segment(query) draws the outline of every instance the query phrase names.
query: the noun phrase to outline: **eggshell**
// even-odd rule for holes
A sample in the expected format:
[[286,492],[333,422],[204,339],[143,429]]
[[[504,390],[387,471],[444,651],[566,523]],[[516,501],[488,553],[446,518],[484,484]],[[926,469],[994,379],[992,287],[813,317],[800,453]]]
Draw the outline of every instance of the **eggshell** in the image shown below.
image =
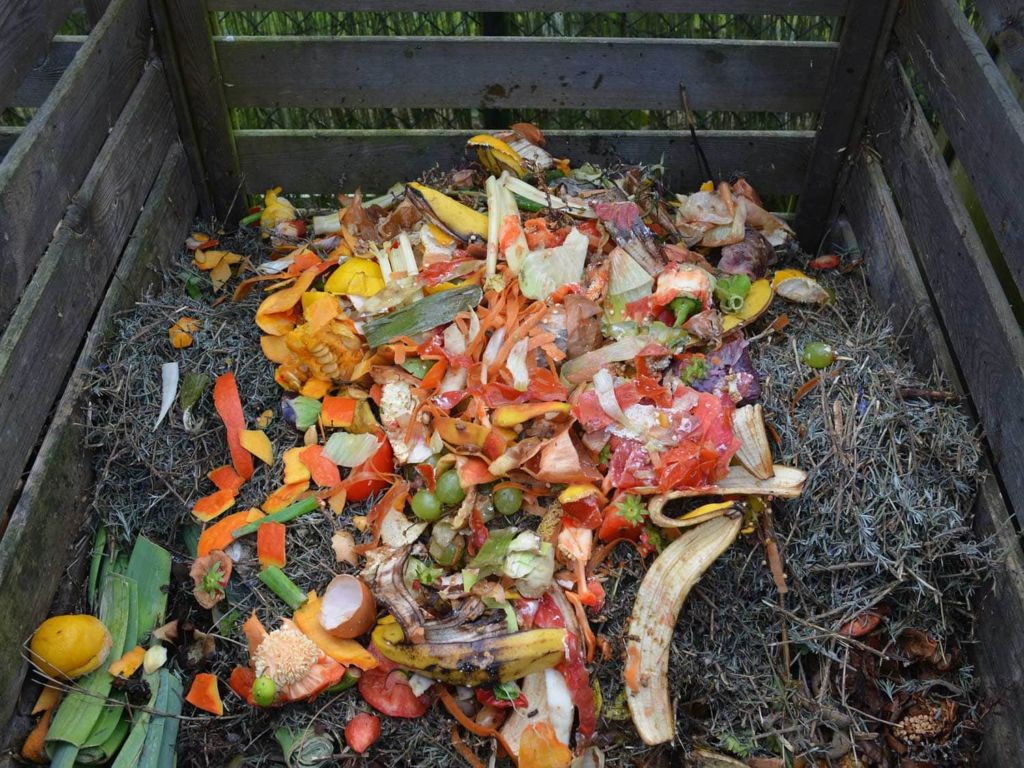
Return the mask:
[[319,620],[324,629],[333,636],[344,639],[351,639],[361,636],[371,629],[375,623],[377,611],[375,599],[367,585],[359,578],[349,575],[338,575],[330,582],[322,594]]

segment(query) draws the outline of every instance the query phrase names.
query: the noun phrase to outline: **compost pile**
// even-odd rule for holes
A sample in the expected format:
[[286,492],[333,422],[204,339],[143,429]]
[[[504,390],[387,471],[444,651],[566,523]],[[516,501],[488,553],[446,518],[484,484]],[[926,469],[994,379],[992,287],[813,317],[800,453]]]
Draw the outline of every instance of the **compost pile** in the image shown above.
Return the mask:
[[55,761],[119,761],[136,746],[158,766],[177,749],[179,765],[327,764],[564,766],[669,765],[960,765],[970,761],[981,713],[963,647],[971,641],[970,607],[992,555],[971,536],[969,514],[980,456],[967,419],[936,382],[922,381],[903,360],[891,327],[868,306],[854,255],[808,258],[743,177],[678,196],[663,189],[657,167],[576,167],[547,153],[539,130],[520,125],[468,142],[476,163],[393,187],[381,198],[343,197],[340,209],[307,216],[273,189],[237,232],[196,231],[164,288],[123,319],[107,363],[91,380],[90,436],[99,453],[95,503],[101,519],[86,602],[99,646],[86,664],[62,662],[40,629],[31,644],[33,659],[65,699],[46,708],[37,740]]

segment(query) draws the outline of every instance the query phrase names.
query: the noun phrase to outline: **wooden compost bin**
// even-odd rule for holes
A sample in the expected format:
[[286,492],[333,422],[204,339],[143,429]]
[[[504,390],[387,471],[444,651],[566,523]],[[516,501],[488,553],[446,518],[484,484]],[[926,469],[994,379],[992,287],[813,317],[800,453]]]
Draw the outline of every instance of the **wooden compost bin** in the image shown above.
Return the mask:
[[[0,128],[0,509],[4,511],[0,559],[0,723],[14,723],[25,713],[23,642],[57,602],[78,589],[68,562],[91,509],[93,461],[85,447],[80,395],[85,373],[95,366],[114,317],[132,304],[184,237],[196,212],[232,219],[248,193],[281,184],[291,193],[331,193],[380,185],[461,160],[467,131],[232,130],[229,109],[250,107],[431,108],[678,109],[681,84],[695,110],[819,113],[818,131],[705,131],[700,139],[716,174],[742,169],[764,195],[800,195],[795,223],[805,248],[814,249],[826,233],[863,253],[873,296],[904,331],[910,352],[922,369],[937,367],[966,398],[986,433],[990,467],[977,502],[977,530],[998,536],[1006,556],[978,613],[979,642],[974,659],[995,708],[986,719],[986,765],[1024,765],[1024,670],[1024,568],[1010,510],[1024,508],[1024,338],[1006,291],[1024,288],[1024,114],[1014,90],[1024,78],[1023,14],[1012,0],[976,0],[988,43],[981,40],[952,0],[465,0],[85,0],[93,30],[82,37],[53,36],[76,5],[72,0],[6,0],[0,15],[0,107],[38,108],[26,128]],[[530,11],[794,14],[844,16],[839,43],[661,39],[466,37],[214,37],[211,11]],[[671,185],[699,178],[689,136],[669,131],[550,131],[552,150],[580,162],[618,155],[633,161],[664,161]],[[949,144],[942,149],[915,93],[923,93]],[[965,206],[944,151],[973,190],[971,211]]]

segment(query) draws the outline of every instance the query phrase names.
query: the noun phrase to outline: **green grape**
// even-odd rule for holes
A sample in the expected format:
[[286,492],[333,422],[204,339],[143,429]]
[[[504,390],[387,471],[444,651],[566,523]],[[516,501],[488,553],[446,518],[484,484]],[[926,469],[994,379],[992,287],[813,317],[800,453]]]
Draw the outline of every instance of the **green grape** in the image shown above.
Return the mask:
[[419,490],[413,497],[411,504],[414,513],[419,519],[430,522],[437,520],[441,517],[442,513],[441,504],[436,495],[428,490]]
[[517,488],[511,487],[506,487],[500,489],[493,494],[493,503],[496,509],[504,515],[511,515],[519,511],[522,505],[523,499],[522,491]]
[[252,693],[253,699],[258,706],[263,707],[268,707],[272,705],[276,699],[277,687],[273,680],[268,677],[264,676],[255,680],[252,687]]
[[448,470],[436,479],[435,494],[441,503],[449,506],[459,504],[465,499],[466,494],[460,483],[456,470]]
[[801,358],[803,363],[808,366],[815,369],[822,369],[827,367],[833,363],[835,359],[835,353],[831,346],[823,342],[810,342],[804,346]]

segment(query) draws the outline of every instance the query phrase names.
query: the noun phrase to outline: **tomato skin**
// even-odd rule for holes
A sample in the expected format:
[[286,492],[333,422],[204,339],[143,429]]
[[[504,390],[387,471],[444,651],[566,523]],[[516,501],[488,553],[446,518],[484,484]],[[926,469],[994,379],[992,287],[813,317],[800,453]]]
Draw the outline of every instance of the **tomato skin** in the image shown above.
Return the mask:
[[640,537],[643,527],[641,522],[634,523],[628,520],[620,514],[618,504],[622,497],[621,495],[611,501],[605,511],[604,517],[597,534],[599,540],[606,543],[616,539],[625,538],[635,541]]
[[[394,468],[393,452],[389,440],[382,435],[383,439],[381,445],[373,456],[361,465],[353,470],[352,473],[367,472],[373,472],[385,474],[393,472]],[[357,482],[347,487],[347,501],[362,501],[368,498],[374,493],[388,487],[390,483],[386,480],[369,479]]]
[[496,698],[491,688],[481,687],[475,688],[475,697],[480,704],[498,709],[523,709],[528,707],[528,701],[525,695],[521,691],[516,700],[501,700]]
[[377,716],[367,713],[359,713],[351,719],[344,729],[345,740],[349,747],[359,754],[364,753],[381,735],[381,722]]
[[417,698],[395,664],[384,657],[371,645],[368,650],[378,661],[378,667],[361,672],[358,684],[359,693],[368,704],[383,714],[393,717],[413,719],[421,716],[427,712],[429,702],[426,694]]
[[[555,667],[563,676],[574,704],[578,711],[578,733],[585,739],[590,739],[596,728],[596,715],[593,691],[590,686],[589,677],[578,639],[574,633],[568,631],[566,645],[567,651],[566,658]],[[557,605],[548,593],[541,598],[534,620],[534,627],[551,628],[565,627],[565,620]]]
[[580,500],[562,503],[563,517],[563,522],[567,522],[574,526],[593,530],[602,525],[602,515],[600,502],[596,495],[591,495]]

